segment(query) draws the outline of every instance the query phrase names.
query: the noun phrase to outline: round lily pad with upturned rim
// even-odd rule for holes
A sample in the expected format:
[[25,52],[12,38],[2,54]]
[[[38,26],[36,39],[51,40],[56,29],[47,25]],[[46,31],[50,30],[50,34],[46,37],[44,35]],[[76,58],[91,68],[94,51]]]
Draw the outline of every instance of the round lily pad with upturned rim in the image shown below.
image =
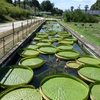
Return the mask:
[[49,36],[46,34],[36,34],[36,37],[43,38],[45,38]]
[[36,50],[24,48],[22,53],[20,55],[23,57],[35,57],[39,55],[39,52]]
[[82,56],[76,60],[78,61],[78,62],[87,64],[96,65],[100,64],[100,60],[96,57],[92,56]]
[[35,38],[32,39],[38,41],[42,40],[43,39],[39,37],[35,37]]
[[8,87],[20,85],[26,84],[30,82],[33,77],[33,72],[31,68],[27,67],[25,67],[17,65],[11,65],[13,66],[8,66],[1,69],[0,70],[0,82],[1,86],[8,88],[6,87]]
[[53,41],[54,40],[50,38],[48,39],[45,38],[40,41],[44,42],[48,42],[52,43]]
[[52,44],[49,42],[40,42],[35,45],[42,46],[50,46]]
[[26,48],[33,49],[37,49],[39,46],[33,44],[29,44]]
[[75,42],[79,40],[76,38],[65,38],[67,39],[63,39],[69,41],[74,41]]
[[42,96],[36,88],[35,90],[35,87],[31,85],[22,85],[24,86],[20,86],[9,88],[3,91],[0,95],[0,100],[42,100]]
[[71,45],[61,44],[57,44],[56,47],[60,50],[72,50],[73,48],[73,46]]
[[91,65],[83,64],[85,65],[81,65],[78,69],[78,73],[80,77],[87,81],[91,82],[95,82],[99,81],[100,83],[100,66],[98,65]]
[[75,69],[79,67],[80,65],[81,67],[81,64],[76,62],[77,61],[69,61],[66,63],[66,67],[67,66],[71,68],[75,68]]
[[38,51],[43,54],[55,54],[56,53],[58,49],[56,47],[52,46],[42,46],[38,48]]
[[36,68],[40,67],[44,64],[44,60],[42,58],[36,57],[24,57],[26,58],[22,58],[19,62],[19,65],[26,66],[27,68],[27,66],[33,69]]
[[62,41],[58,41],[58,43],[66,44],[70,44],[70,45],[74,43],[73,41],[61,40]]
[[48,100],[48,99],[53,100],[87,100],[89,91],[89,88],[87,84],[78,78],[74,76],[67,74],[53,74],[55,75],[51,75],[44,78],[41,82],[41,86],[40,91],[45,99]]
[[70,50],[66,51],[60,51],[54,55],[57,55],[55,56],[61,59],[66,59],[64,60],[71,59],[75,59],[79,57],[80,53],[74,50]]
[[100,100],[100,83],[96,84],[94,84],[91,88],[90,92],[90,96],[91,100]]

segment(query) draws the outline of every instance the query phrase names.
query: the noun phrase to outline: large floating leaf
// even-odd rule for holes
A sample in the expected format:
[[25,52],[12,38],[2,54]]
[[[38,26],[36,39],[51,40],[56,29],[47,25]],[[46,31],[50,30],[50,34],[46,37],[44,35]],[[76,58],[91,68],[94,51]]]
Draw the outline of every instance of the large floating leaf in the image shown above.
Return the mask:
[[0,71],[0,84],[5,87],[14,86],[23,84],[27,84],[29,81],[30,83],[30,81],[33,77],[33,72],[30,68],[26,67],[18,66],[19,65],[14,65],[12,66],[8,66],[4,68],[3,67]]
[[49,36],[46,34],[36,34],[36,36],[40,38],[45,38]]
[[44,60],[40,58],[36,57],[35,58],[31,57],[25,57],[27,58],[22,58],[19,63],[20,65],[28,67],[26,66],[28,66],[34,69],[35,68],[41,67],[44,63]]
[[79,52],[72,50],[68,51],[61,51],[55,54],[58,58],[63,59],[74,59],[78,58],[80,54],[79,53]]
[[33,49],[37,49],[39,46],[31,44],[30,44],[25,48]]
[[58,43],[57,48],[60,50],[72,50],[73,48],[73,46],[71,45],[59,44]]
[[2,91],[4,92],[0,94],[0,100],[42,100],[42,96],[41,95],[38,91],[39,90],[36,90],[33,86],[25,85],[27,86],[18,87],[10,88],[4,91]]
[[82,63],[89,64],[93,65],[100,64],[100,60],[97,58],[93,56],[85,56],[81,57],[77,60]]
[[48,39],[43,39],[40,41],[44,42],[48,42],[52,43],[53,41],[53,39],[48,38],[50,39],[46,38]]
[[42,46],[50,46],[52,44],[49,42],[40,42],[35,45]]
[[77,68],[82,65],[80,64],[75,61],[68,61],[66,64],[67,67],[73,68]]
[[91,100],[100,100],[100,84],[96,84],[92,86],[94,87],[91,88],[91,91],[90,96]]
[[43,39],[39,37],[35,37],[33,40],[39,41]]
[[57,48],[52,46],[44,46],[42,47],[41,47],[38,49],[40,53],[45,54],[55,54],[57,52]]
[[62,40],[60,41],[59,42],[59,43],[66,44],[73,44],[75,42],[72,41]]
[[69,41],[74,41],[75,42],[79,40],[76,38],[65,38],[67,39],[63,39]]
[[29,57],[30,56],[35,57],[39,55],[39,52],[37,50],[29,49],[25,48],[27,49],[23,49],[23,51],[20,55],[24,57]]
[[100,66],[92,65],[82,65],[80,68],[79,66],[78,73],[80,76],[81,77],[86,80],[91,82],[100,81]]
[[89,92],[89,88],[87,84],[86,84],[82,81],[74,76],[65,74],[59,74],[55,75],[52,75],[47,77],[42,80],[41,85],[41,92],[46,100],[48,100],[49,97],[50,99],[51,100],[87,100],[88,92]]

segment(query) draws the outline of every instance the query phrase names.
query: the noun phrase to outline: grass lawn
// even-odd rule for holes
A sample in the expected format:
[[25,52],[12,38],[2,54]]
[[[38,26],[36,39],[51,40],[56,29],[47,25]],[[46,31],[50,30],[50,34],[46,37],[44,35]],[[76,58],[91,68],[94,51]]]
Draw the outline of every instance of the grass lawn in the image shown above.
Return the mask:
[[76,31],[80,34],[81,34],[86,38],[96,44],[100,46],[100,22],[98,23],[76,23],[72,22],[68,23],[70,22],[65,23],[65,22],[63,23],[70,27]]

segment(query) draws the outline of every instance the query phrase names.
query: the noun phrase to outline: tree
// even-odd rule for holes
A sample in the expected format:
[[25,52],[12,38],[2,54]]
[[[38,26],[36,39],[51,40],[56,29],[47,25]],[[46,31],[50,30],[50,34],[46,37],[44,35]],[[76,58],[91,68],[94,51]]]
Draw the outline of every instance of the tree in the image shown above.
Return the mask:
[[71,7],[71,11],[73,11],[74,7],[72,5]]
[[19,8],[20,6],[20,0],[18,0]]
[[100,10],[100,0],[97,0],[96,3],[93,4],[90,9],[93,10]]
[[16,6],[16,0],[14,0],[14,6]]
[[85,7],[85,13],[87,13],[88,7],[89,9],[88,5],[85,5],[84,9]]
[[54,6],[55,5],[48,0],[44,1],[41,3],[41,9],[44,11],[48,11],[46,12],[51,11],[52,11],[52,10]]
[[26,0],[23,1],[24,9],[27,8],[25,7],[26,5]]
[[12,0],[5,0],[9,3],[12,3]]

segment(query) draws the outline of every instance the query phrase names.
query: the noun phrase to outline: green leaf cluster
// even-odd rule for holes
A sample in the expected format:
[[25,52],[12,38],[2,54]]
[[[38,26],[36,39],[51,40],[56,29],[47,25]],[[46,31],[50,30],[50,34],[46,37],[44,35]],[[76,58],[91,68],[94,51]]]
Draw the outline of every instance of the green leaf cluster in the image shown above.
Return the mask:
[[8,3],[4,0],[0,0],[0,6],[1,4],[0,9],[0,17],[1,19],[5,19],[4,16],[6,16],[6,15],[15,19],[21,19],[22,17],[26,17],[31,13],[27,10],[25,10],[16,6],[16,7],[13,5],[9,3]]
[[91,23],[89,22],[95,23],[99,21],[99,19],[97,17],[90,14],[84,14],[84,12],[83,12],[79,9],[77,9],[73,11],[67,10],[63,13],[63,20],[66,22],[81,22],[88,23],[86,22]]

